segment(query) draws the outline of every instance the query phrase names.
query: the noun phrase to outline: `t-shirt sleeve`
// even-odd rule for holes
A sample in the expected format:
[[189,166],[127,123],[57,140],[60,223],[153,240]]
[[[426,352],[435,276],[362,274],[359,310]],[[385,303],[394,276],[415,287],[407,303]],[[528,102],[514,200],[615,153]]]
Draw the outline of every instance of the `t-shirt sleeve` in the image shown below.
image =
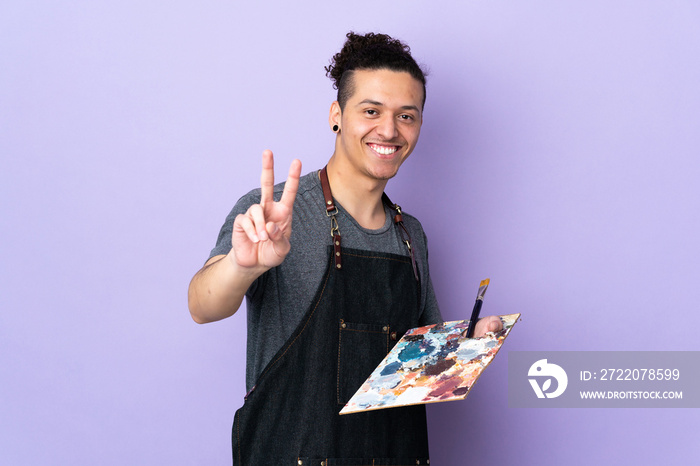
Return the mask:
[[425,308],[420,320],[420,326],[429,325],[442,322],[444,321],[441,314],[431,281],[429,278]]
[[417,240],[417,244],[419,259],[421,263],[421,281],[422,283],[421,290],[425,297],[423,301],[423,307],[421,315],[419,319],[419,325],[422,326],[443,322],[437,299],[432,283],[430,275],[428,255],[428,241],[423,229],[418,220],[413,217],[408,217],[410,220],[412,233]]
[[420,319],[420,325],[423,326],[443,322],[444,320],[441,314],[429,271],[428,263],[427,244],[427,238],[425,243],[426,251],[425,257],[426,261],[426,275],[423,280],[426,280],[426,297],[424,309]]

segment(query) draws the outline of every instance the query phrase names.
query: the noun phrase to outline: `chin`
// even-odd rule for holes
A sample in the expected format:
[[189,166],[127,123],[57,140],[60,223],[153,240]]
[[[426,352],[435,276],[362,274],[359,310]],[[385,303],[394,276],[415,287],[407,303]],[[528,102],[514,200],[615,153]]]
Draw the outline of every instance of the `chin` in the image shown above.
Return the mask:
[[394,169],[376,170],[370,170],[369,175],[373,178],[379,180],[386,181],[396,176],[398,172],[398,167]]

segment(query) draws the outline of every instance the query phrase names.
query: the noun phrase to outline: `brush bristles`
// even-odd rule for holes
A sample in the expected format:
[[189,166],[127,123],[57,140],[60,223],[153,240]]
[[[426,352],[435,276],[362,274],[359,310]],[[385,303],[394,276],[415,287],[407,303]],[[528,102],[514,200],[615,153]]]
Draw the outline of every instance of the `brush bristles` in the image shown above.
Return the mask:
[[477,296],[477,300],[483,300],[486,290],[490,281],[490,279],[485,279],[480,282],[480,284]]

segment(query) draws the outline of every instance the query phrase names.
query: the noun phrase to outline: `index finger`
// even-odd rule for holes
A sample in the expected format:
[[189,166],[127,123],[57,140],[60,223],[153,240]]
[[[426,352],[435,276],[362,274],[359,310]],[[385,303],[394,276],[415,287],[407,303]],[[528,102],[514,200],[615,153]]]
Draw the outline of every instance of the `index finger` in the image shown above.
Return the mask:
[[301,162],[297,159],[295,159],[290,166],[288,177],[286,181],[280,203],[286,206],[291,210],[292,209],[297,192],[301,173]]
[[263,207],[267,203],[273,203],[274,179],[274,164],[273,153],[269,150],[263,151],[261,182],[261,199],[260,203]]

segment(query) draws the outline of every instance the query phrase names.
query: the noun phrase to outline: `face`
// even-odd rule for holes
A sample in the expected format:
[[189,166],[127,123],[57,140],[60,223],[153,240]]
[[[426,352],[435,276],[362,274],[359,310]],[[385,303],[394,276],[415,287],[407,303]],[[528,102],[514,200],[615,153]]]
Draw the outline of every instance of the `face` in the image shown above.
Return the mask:
[[353,73],[353,84],[354,92],[345,105],[345,109],[341,111],[336,101],[331,108],[330,120],[331,125],[338,124],[341,128],[337,138],[335,156],[345,172],[375,180],[387,180],[395,176],[402,163],[412,152],[418,140],[422,121],[422,108],[423,93],[422,84],[406,72],[383,70],[358,70]]

